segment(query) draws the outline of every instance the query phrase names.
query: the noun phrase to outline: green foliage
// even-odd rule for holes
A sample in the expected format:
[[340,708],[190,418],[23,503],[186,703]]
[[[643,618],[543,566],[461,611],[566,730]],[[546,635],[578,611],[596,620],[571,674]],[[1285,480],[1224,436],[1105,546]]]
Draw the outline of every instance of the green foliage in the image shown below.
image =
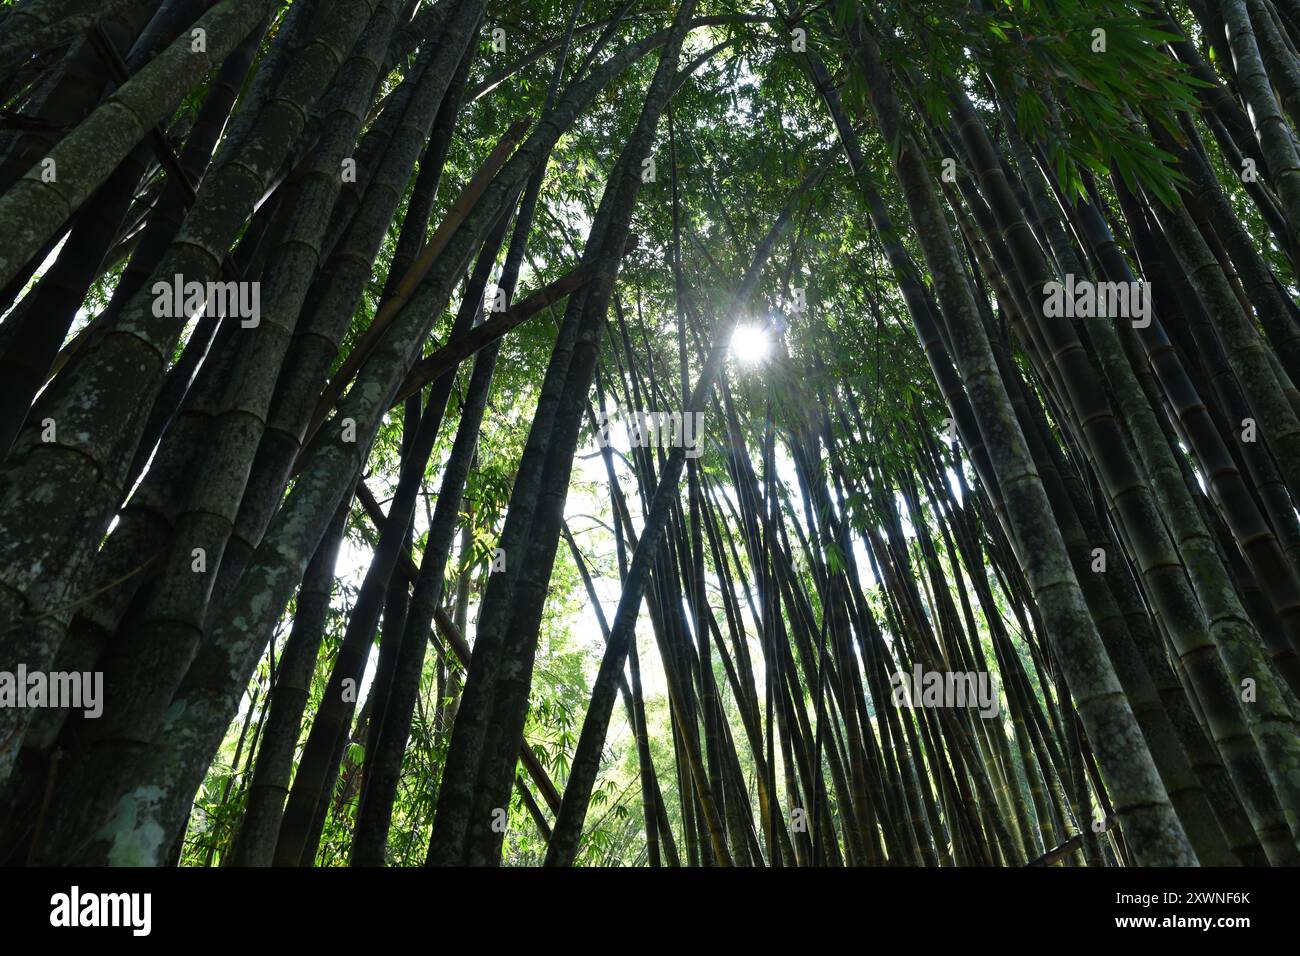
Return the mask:
[[[948,415],[887,258],[864,210],[861,187],[837,155],[813,196],[800,197],[792,223],[743,315],[781,330],[772,360],[754,371],[729,366],[725,410],[735,410],[734,433],[715,423],[698,475],[717,496],[738,617],[752,657],[762,663],[764,631],[747,603],[763,559],[736,514],[741,456],[756,464],[760,489],[769,429],[775,446],[778,510],[787,524],[797,580],[819,625],[823,614],[822,574],[858,571],[863,609],[879,621],[887,654],[902,654],[916,636],[864,555],[831,539],[824,528],[843,519],[858,542],[900,520],[911,566],[926,567],[916,530],[938,531],[944,520],[927,498],[915,511],[901,505],[897,477],[916,467],[920,428],[938,436]],[[1169,36],[1124,0],[944,0],[886,5],[836,0],[806,9],[809,48],[826,61],[864,147],[869,183],[882,193],[903,248],[923,262],[904,202],[888,171],[898,149],[867,122],[870,91],[847,39],[858,25],[879,40],[937,179],[940,135],[951,134],[953,91],[965,92],[995,137],[1005,137],[1008,125],[1044,151],[1044,163],[1065,196],[1083,195],[1085,177],[1104,183],[1113,168],[1128,186],[1171,200],[1185,181],[1146,130],[1148,116],[1181,142],[1180,117],[1194,114],[1198,83],[1165,51]],[[684,59],[728,42],[682,84],[656,142],[657,177],[641,187],[631,229],[640,242],[624,259],[600,345],[602,387],[610,404],[628,401],[633,371],[655,407],[679,409],[683,392],[699,375],[712,331],[727,319],[732,297],[774,215],[836,141],[836,129],[781,23],[731,23],[696,31]],[[456,585],[465,580],[469,639],[566,303],[558,303],[529,320],[504,339],[475,461],[460,507],[469,546],[448,563],[443,602],[455,611]],[[615,79],[551,154],[516,301],[580,263],[607,178],[637,116],[655,60],[651,56]],[[524,738],[560,792],[568,779],[603,641],[578,570],[562,542],[550,580]],[[390,863],[422,863],[463,673],[436,632],[431,639],[390,833]],[[643,862],[640,772],[635,736],[619,703],[591,802],[579,860],[587,864]],[[509,122],[539,111],[554,63],[545,55],[463,110],[437,199],[436,223]],[[196,864],[225,850],[242,811],[248,762],[236,763],[237,721],[199,794],[183,862]],[[675,833],[683,827],[674,727],[656,635],[644,616],[639,631],[649,748]],[[562,34],[571,7],[540,0],[514,5],[492,4],[488,23],[507,25],[514,45],[503,56],[483,36],[469,86],[493,77],[524,51]],[[596,518],[582,543],[598,583],[619,591],[609,490],[574,467],[566,513]],[[376,532],[358,513],[347,529],[351,567],[343,567],[306,713],[315,712]],[[320,863],[344,863],[366,749],[355,733],[330,805]],[[405,417],[394,409],[385,419],[365,467],[368,484],[383,504],[397,484]],[[515,864],[540,864],[546,848],[518,791],[509,806],[504,858]],[[400,213],[382,244],[376,268],[340,353],[348,354],[372,323],[399,235]],[[803,502],[792,449],[813,434],[835,445],[843,458],[812,460],[808,479],[834,490],[833,508]],[[426,503],[436,499],[468,378],[462,369],[425,478]],[[747,731],[726,665],[711,657],[731,736],[744,742]],[[674,4],[642,3],[611,48],[663,25]],[[621,448],[617,471],[638,526],[647,497]],[[1234,176],[1216,168],[1244,222],[1264,232],[1259,218]],[[720,619],[722,567],[707,547],[706,589]],[[1015,618],[1006,582],[989,569],[986,581],[1007,621]],[[425,345],[426,353],[445,343],[458,302],[455,295]],[[703,12],[771,16],[764,4],[719,2]],[[946,549],[936,569],[960,590],[968,573]],[[1024,633],[1014,645],[1036,694],[1044,693]],[[91,291],[89,305],[100,308],[117,280],[116,265]],[[749,747],[737,746],[740,773],[752,789],[758,768]],[[583,23],[610,17],[622,4],[600,2],[585,9]],[[800,534],[821,534],[817,563],[798,549]],[[994,653],[982,607],[976,636],[988,658]],[[417,560],[429,525],[427,513],[416,520]],[[807,310],[789,309],[791,289],[805,290]],[[791,598],[782,591],[777,608],[792,622]],[[992,89],[1015,90],[1013,103],[998,104]],[[1268,249],[1271,264],[1285,268],[1284,252]],[[599,32],[586,32],[574,64]],[[1105,30],[1105,51],[1094,50],[1097,29]],[[813,675],[799,659],[807,696]],[[595,446],[585,423],[581,451]],[[882,718],[868,701],[875,734]],[[266,716],[263,694],[253,724]],[[403,66],[381,88],[390,93]]]

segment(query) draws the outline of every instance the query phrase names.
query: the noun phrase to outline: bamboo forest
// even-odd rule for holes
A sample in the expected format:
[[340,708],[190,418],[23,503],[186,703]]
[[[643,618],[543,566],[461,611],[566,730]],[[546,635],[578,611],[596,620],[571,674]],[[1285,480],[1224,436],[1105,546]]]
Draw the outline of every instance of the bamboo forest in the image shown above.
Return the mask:
[[0,4],[0,865],[7,867],[780,867],[1029,868],[1284,867],[1300,865],[1300,0],[6,0]]

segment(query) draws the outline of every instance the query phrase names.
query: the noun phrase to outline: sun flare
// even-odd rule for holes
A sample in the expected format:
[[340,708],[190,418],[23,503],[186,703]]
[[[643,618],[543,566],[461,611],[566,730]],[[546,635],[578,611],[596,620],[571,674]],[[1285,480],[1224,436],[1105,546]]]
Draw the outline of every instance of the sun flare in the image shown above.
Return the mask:
[[730,343],[731,354],[739,363],[747,365],[757,365],[768,357],[773,346],[769,332],[763,325],[755,323],[738,324],[733,333]]

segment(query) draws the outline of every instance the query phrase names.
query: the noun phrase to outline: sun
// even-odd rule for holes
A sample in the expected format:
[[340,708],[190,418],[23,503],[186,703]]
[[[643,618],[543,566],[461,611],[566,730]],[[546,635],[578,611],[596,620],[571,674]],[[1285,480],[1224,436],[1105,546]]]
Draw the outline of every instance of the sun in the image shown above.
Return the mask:
[[736,326],[730,341],[731,354],[740,364],[753,365],[761,363],[770,354],[773,343],[766,327],[758,323],[744,323]]

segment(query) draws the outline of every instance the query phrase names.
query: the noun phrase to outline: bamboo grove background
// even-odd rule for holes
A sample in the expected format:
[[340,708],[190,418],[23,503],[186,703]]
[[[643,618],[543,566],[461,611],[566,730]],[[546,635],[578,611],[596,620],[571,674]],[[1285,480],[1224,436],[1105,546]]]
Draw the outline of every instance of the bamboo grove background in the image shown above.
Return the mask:
[[[104,713],[0,706],[0,859],[8,864],[283,865],[1293,865],[1300,862],[1300,308],[1300,4],[1295,0],[773,0],[292,0],[17,0],[0,9],[0,668],[103,673]],[[155,284],[173,280],[259,284],[260,318],[158,315]],[[989,674],[998,714],[896,702],[894,675],[915,670]],[[1049,282],[1148,282],[1150,321],[1053,314]],[[701,450],[617,438],[633,410],[702,415]],[[771,342],[762,361],[740,362],[733,330]]]

